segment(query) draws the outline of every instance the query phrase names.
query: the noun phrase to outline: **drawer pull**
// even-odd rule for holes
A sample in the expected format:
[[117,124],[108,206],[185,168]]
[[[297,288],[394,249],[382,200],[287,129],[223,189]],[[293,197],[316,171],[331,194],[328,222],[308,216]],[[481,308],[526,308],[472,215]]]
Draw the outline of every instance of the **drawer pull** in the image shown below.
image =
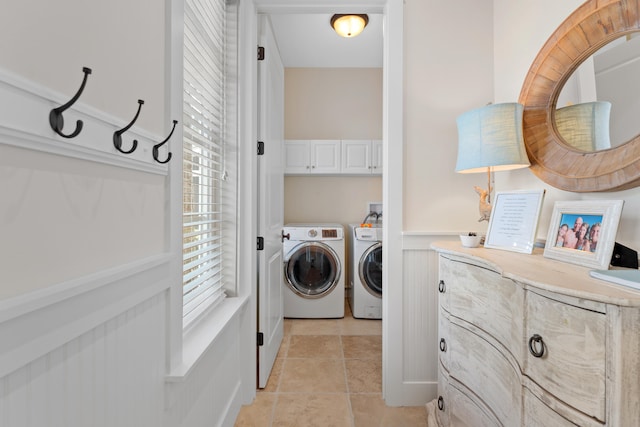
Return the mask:
[[444,400],[442,396],[439,396],[438,398],[437,405],[439,410],[442,411],[444,410]]
[[443,338],[441,338],[439,343],[439,347],[441,352],[446,352],[447,348],[446,344],[446,340]]
[[[545,345],[543,340],[541,336],[537,334],[530,337],[528,344],[530,353],[535,357],[539,358],[543,356],[545,352]],[[539,351],[538,349],[536,344],[539,344]]]
[[446,291],[446,287],[444,281],[442,280],[439,281],[438,289],[440,293],[444,293]]

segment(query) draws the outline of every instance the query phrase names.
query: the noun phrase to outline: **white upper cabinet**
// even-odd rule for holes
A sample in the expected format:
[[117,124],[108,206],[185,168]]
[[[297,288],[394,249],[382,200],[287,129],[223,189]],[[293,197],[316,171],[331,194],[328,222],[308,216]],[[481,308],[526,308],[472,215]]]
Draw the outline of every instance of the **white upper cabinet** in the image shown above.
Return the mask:
[[372,152],[372,173],[377,174],[382,174],[383,170],[383,145],[382,140],[371,140]]
[[342,173],[347,174],[382,174],[382,140],[342,140]]
[[286,140],[285,145],[285,174],[333,174],[356,175],[371,175],[382,174],[382,140]]
[[340,173],[340,163],[341,146],[339,140],[287,140],[285,143],[285,174],[336,174]]

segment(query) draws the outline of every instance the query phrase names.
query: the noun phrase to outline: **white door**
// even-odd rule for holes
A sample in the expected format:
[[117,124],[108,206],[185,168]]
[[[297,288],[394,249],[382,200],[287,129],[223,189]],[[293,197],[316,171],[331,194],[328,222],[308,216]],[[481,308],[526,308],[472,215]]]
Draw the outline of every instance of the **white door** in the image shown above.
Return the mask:
[[263,15],[259,17],[259,42],[265,53],[265,59],[258,62],[258,139],[264,143],[264,154],[258,156],[258,236],[264,237],[264,249],[258,252],[258,332],[262,338],[262,345],[258,345],[258,388],[265,388],[283,337],[283,268],[281,235],[283,230],[284,186],[283,148],[284,140],[284,68],[275,42],[269,18]]

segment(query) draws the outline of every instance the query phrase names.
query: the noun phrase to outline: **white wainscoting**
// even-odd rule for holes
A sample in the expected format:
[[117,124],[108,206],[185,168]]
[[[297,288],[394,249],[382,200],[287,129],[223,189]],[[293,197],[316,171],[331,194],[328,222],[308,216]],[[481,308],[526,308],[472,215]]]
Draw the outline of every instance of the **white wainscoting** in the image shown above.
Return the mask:
[[242,353],[243,345],[242,338],[251,326],[247,301],[228,299],[231,308],[225,324],[216,335],[187,376],[167,382],[168,359],[169,254],[154,257],[0,303],[0,426],[15,427],[148,427],[232,426],[241,406],[241,388],[244,370]]
[[165,403],[166,416],[164,427],[188,427],[233,426],[241,406],[242,398],[241,394],[243,371],[247,366],[243,364],[241,337],[247,336],[246,321],[251,318],[248,311],[249,304],[244,302],[221,330],[205,351],[203,355],[180,381],[175,377],[167,377]]
[[166,332],[169,258],[166,254],[151,258],[20,297],[4,301],[0,305],[0,425],[13,427],[72,426],[155,426],[162,424],[163,384],[166,367]]
[[434,241],[458,239],[458,233],[404,232],[403,237],[403,263],[404,281],[403,308],[402,312],[403,320],[403,383],[413,405],[423,404],[437,397],[438,372],[437,367],[438,355],[437,351],[438,339],[437,311],[438,307],[438,256],[431,246]]

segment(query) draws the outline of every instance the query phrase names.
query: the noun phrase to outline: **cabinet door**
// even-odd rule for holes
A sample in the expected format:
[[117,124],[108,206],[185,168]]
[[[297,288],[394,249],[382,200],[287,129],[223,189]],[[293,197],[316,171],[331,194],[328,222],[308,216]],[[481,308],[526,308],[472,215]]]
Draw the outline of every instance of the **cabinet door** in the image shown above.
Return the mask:
[[336,140],[310,140],[311,158],[311,173],[318,174],[336,174],[341,172],[341,164],[340,160],[341,154],[341,146],[340,141]]
[[367,140],[342,140],[342,172],[349,174],[370,174],[372,169],[371,160],[371,141]]
[[373,174],[382,174],[383,170],[383,145],[382,140],[372,140],[371,157],[371,165]]
[[285,174],[305,174],[310,173],[310,164],[309,145],[308,141],[287,140],[285,141],[284,152],[285,159],[284,160]]
[[[524,373],[543,389],[561,401],[592,417],[604,422],[605,418],[606,320],[606,314],[581,308],[545,297],[531,291],[527,291],[525,345],[530,344],[526,354]],[[535,337],[540,337],[540,341],[530,341]]]

